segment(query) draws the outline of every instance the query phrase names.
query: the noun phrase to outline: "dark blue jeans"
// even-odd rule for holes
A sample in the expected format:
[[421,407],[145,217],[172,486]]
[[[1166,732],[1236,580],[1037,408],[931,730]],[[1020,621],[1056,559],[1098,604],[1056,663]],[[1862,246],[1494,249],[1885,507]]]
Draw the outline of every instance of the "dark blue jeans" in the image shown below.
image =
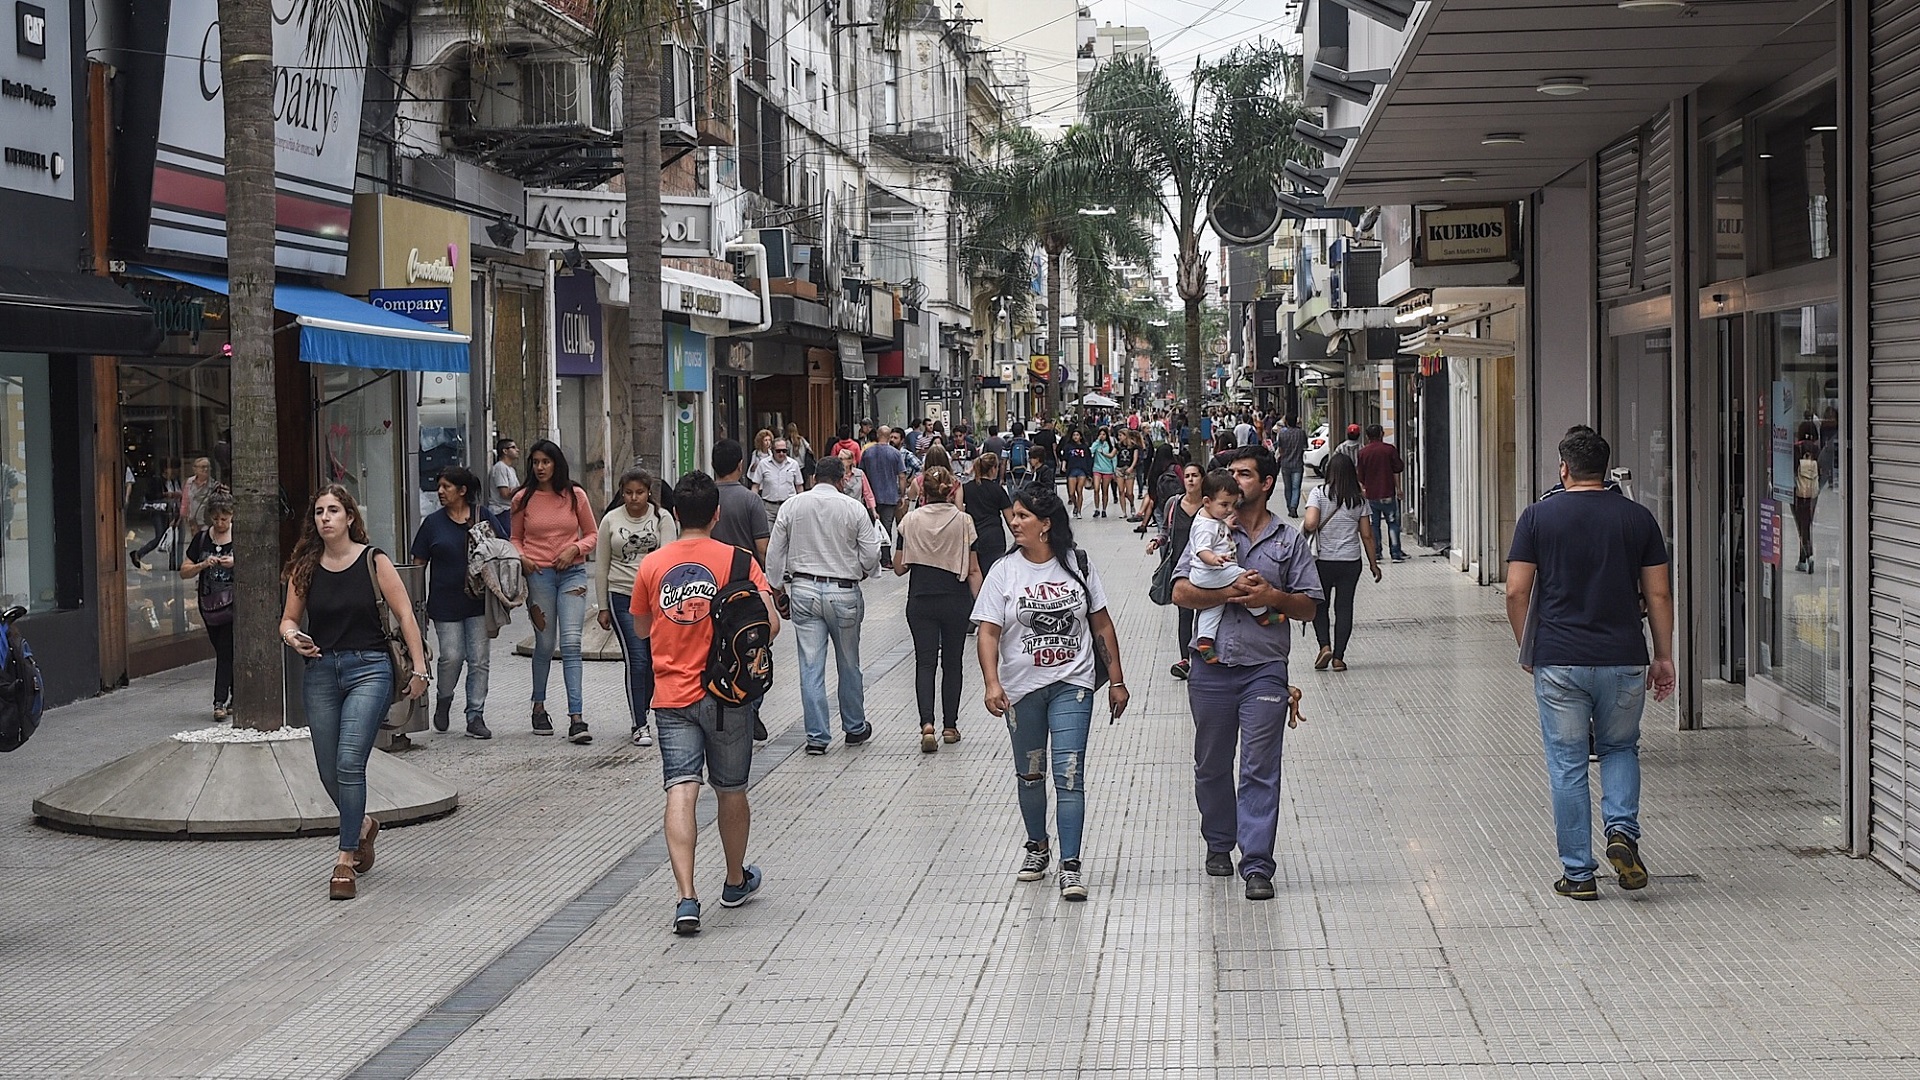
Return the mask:
[[[1384,541],[1388,543],[1388,549],[1395,560],[1407,558],[1403,550],[1399,507],[1397,497],[1384,500],[1368,500],[1370,511],[1376,559],[1381,557],[1381,546]],[[1383,523],[1389,531],[1383,531]]]
[[332,651],[307,661],[303,681],[303,697],[320,779],[339,810],[339,844],[342,851],[357,850],[366,804],[366,768],[380,724],[390,709],[394,677],[386,650]]
[[609,591],[608,608],[612,615],[626,670],[626,687],[632,727],[636,731],[646,727],[654,689],[654,680],[649,639],[637,637],[630,608],[630,595]]
[[1285,503],[1290,516],[1299,516],[1299,509],[1304,473],[1304,469],[1298,470],[1283,470]]

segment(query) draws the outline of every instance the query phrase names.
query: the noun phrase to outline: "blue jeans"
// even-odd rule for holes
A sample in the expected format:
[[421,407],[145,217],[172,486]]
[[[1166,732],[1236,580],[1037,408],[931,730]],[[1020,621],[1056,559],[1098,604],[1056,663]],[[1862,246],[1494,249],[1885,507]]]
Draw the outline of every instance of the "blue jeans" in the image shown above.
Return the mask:
[[1576,882],[1591,879],[1597,868],[1592,849],[1588,756],[1590,732],[1600,768],[1604,833],[1621,832],[1638,841],[1640,834],[1638,818],[1641,783],[1638,742],[1645,699],[1647,669],[1643,666],[1536,666],[1534,680],[1555,823],[1558,852],[1567,878]]
[[835,656],[842,727],[848,734],[866,729],[864,689],[860,658],[860,636],[865,600],[859,587],[844,587],[831,583],[795,579],[787,585],[791,615],[796,634],[804,721],[809,744],[824,745],[832,741],[831,720],[825,682],[826,648],[831,641]]
[[339,811],[339,845],[342,852],[358,849],[366,803],[365,771],[380,723],[388,713],[393,691],[393,674],[386,650],[346,650],[329,652],[304,662],[303,699],[320,779]]
[[1030,692],[1013,705],[1007,716],[1017,779],[1019,806],[1030,840],[1047,844],[1046,770],[1049,763],[1053,776],[1061,861],[1079,860],[1084,818],[1084,762],[1095,692],[1063,681]]
[[[1381,557],[1381,544],[1388,541],[1388,549],[1393,559],[1402,559],[1406,557],[1403,550],[1399,507],[1397,497],[1384,500],[1368,500],[1374,541],[1374,553],[1377,558]],[[1390,532],[1383,532],[1383,523]]]
[[664,786],[669,789],[679,784],[708,782],[716,791],[744,791],[749,784],[752,760],[752,713],[745,709],[725,709],[710,695],[684,708],[661,708],[657,716]]
[[1240,847],[1240,875],[1274,875],[1283,751],[1288,709],[1287,664],[1283,661],[1247,666],[1203,664],[1194,656],[1187,688],[1194,727],[1194,786],[1202,836],[1209,853],[1228,853]]
[[563,571],[547,567],[527,576],[528,606],[541,608],[545,615],[545,629],[536,631],[532,659],[532,702],[544,704],[556,634],[559,641],[569,716],[583,713],[582,684],[582,633],[587,603],[588,574],[585,566],[577,564]]
[[1283,470],[1285,502],[1290,516],[1298,516],[1304,473],[1304,469],[1299,470]]
[[465,688],[465,716],[469,722],[483,718],[490,677],[490,641],[486,633],[486,620],[484,615],[458,621],[434,622],[439,651],[436,660],[438,686],[436,696],[439,701],[451,701],[464,662],[467,670]]
[[630,595],[609,591],[608,609],[611,613],[626,669],[626,687],[633,731],[647,728],[654,688],[654,679],[649,639],[636,636],[630,605]]

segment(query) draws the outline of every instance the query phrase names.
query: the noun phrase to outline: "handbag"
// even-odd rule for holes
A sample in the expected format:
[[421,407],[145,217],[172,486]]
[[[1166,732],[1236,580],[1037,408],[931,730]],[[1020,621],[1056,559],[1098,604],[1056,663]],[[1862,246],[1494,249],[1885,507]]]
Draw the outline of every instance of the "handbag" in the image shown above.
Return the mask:
[[1819,485],[1819,464],[1816,458],[1802,458],[1797,462],[1793,496],[1798,499],[1814,498],[1818,495]]
[[234,621],[235,588],[231,581],[211,588],[209,575],[204,569],[199,576],[197,584],[197,602],[202,624],[208,628],[229,625]]
[[380,624],[393,677],[390,704],[397,704],[406,699],[406,690],[411,678],[411,669],[404,639],[396,630],[390,609],[379,584],[374,556],[378,554],[377,549],[370,549],[367,564]]
[[1174,581],[1174,573],[1178,560],[1171,545],[1163,545],[1161,549],[1161,559],[1154,572],[1149,591],[1149,600],[1157,606],[1169,606],[1172,602],[1172,592]]
[[[1089,625],[1088,632],[1092,645],[1094,673],[1094,690],[1097,691],[1108,684],[1110,677],[1108,661],[1099,646],[1099,640]],[[1090,580],[1090,567],[1088,555],[1084,550],[1076,547],[1074,552],[1080,571],[1083,584]],[[1092,600],[1089,587],[1087,597],[1089,607]]]

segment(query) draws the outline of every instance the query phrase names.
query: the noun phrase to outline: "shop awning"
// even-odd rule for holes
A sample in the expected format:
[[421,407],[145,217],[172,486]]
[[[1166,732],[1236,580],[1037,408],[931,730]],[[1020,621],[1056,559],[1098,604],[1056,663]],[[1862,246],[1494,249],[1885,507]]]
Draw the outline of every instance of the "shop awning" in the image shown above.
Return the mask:
[[[274,292],[274,309],[292,315],[300,328],[299,357],[304,362],[383,370],[466,372],[469,367],[469,336],[428,325],[339,293],[314,287],[277,283]],[[228,294],[228,280],[217,276],[167,269],[138,267],[139,272],[156,274],[224,295]]]
[[[757,323],[761,321],[760,297],[730,280],[662,266],[661,307],[662,312],[685,314],[693,318],[716,319],[732,323]],[[604,303],[616,306],[629,306],[630,278],[626,259],[593,259],[590,264],[606,283]]]
[[154,351],[162,337],[151,310],[109,279],[83,273],[0,268],[0,351],[92,355],[144,355]]

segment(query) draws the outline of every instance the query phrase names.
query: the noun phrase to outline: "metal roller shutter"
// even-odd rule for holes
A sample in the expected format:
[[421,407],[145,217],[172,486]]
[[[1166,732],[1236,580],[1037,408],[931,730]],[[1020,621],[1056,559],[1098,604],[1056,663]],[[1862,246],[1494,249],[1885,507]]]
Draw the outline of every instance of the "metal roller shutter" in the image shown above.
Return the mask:
[[1672,250],[1674,161],[1671,114],[1670,110],[1663,113],[1644,128],[1640,194],[1641,225],[1633,291],[1668,291],[1672,284],[1671,261]]
[[1870,244],[1868,268],[1868,412],[1863,433],[1870,453],[1867,482],[1852,488],[1868,501],[1868,716],[1869,854],[1912,881],[1920,882],[1920,7],[1907,0],[1875,0],[1868,13],[1867,220]]
[[1640,185],[1640,137],[1637,133],[1602,150],[1598,155],[1596,193],[1597,284],[1599,298],[1603,301],[1615,299],[1633,292],[1633,260],[1635,249],[1637,204]]

